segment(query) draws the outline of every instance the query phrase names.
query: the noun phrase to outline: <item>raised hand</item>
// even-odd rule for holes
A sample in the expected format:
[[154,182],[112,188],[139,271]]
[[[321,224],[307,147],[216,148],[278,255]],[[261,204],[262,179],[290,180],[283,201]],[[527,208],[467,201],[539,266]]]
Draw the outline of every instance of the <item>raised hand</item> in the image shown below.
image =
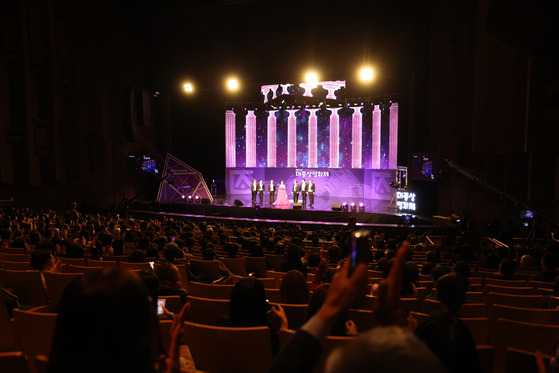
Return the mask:
[[402,279],[405,266],[405,262],[409,251],[409,243],[405,240],[397,253],[393,265],[387,278],[380,281],[376,289],[375,300],[373,303],[373,312],[375,317],[380,324],[387,325],[393,324],[395,321],[394,317],[397,313],[398,305],[402,289]]

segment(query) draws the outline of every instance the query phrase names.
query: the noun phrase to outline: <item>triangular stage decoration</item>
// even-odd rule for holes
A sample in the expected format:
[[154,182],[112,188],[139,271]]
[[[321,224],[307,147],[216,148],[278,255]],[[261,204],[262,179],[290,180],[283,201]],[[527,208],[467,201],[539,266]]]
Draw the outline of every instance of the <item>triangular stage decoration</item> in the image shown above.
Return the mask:
[[172,155],[168,153],[166,157],[165,165],[162,173],[163,177],[160,183],[159,190],[157,198],[157,202],[177,202],[186,203],[190,202],[195,203],[200,203],[205,199],[213,203],[213,198],[209,190],[201,173]]

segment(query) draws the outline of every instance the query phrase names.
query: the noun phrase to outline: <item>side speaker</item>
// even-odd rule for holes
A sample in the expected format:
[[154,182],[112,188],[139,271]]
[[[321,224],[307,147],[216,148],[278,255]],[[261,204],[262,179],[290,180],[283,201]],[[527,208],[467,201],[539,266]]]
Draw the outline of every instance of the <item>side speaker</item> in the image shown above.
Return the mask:
[[293,209],[301,209],[302,207],[302,203],[293,203]]
[[210,199],[206,198],[202,198],[201,203],[204,204],[208,204],[212,203],[210,201]]
[[342,211],[342,205],[340,204],[332,204],[332,211]]
[[243,202],[237,199],[234,201],[234,204],[239,207],[243,206],[244,205]]

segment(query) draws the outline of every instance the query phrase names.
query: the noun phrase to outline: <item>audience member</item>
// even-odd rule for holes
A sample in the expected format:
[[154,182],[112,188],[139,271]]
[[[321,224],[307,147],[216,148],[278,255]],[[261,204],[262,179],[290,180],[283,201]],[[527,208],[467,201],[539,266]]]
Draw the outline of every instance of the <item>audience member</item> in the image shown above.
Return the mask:
[[310,295],[309,290],[307,283],[306,278],[302,273],[297,270],[289,270],[283,278],[280,288],[280,303],[299,304],[308,304]]

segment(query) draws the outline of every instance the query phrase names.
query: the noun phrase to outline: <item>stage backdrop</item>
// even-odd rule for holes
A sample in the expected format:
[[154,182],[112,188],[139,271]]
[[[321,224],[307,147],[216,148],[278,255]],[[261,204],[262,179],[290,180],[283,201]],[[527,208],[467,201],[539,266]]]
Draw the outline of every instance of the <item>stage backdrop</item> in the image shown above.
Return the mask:
[[394,194],[394,190],[389,184],[396,180],[396,170],[350,169],[315,168],[226,168],[226,187],[228,195],[250,196],[250,184],[254,178],[258,181],[262,179],[266,185],[266,194],[270,180],[274,180],[278,187],[282,179],[287,186],[288,196],[295,180],[299,182],[304,178],[307,182],[312,179],[316,186],[315,197],[320,198],[341,197],[353,200],[374,199],[390,201]]

